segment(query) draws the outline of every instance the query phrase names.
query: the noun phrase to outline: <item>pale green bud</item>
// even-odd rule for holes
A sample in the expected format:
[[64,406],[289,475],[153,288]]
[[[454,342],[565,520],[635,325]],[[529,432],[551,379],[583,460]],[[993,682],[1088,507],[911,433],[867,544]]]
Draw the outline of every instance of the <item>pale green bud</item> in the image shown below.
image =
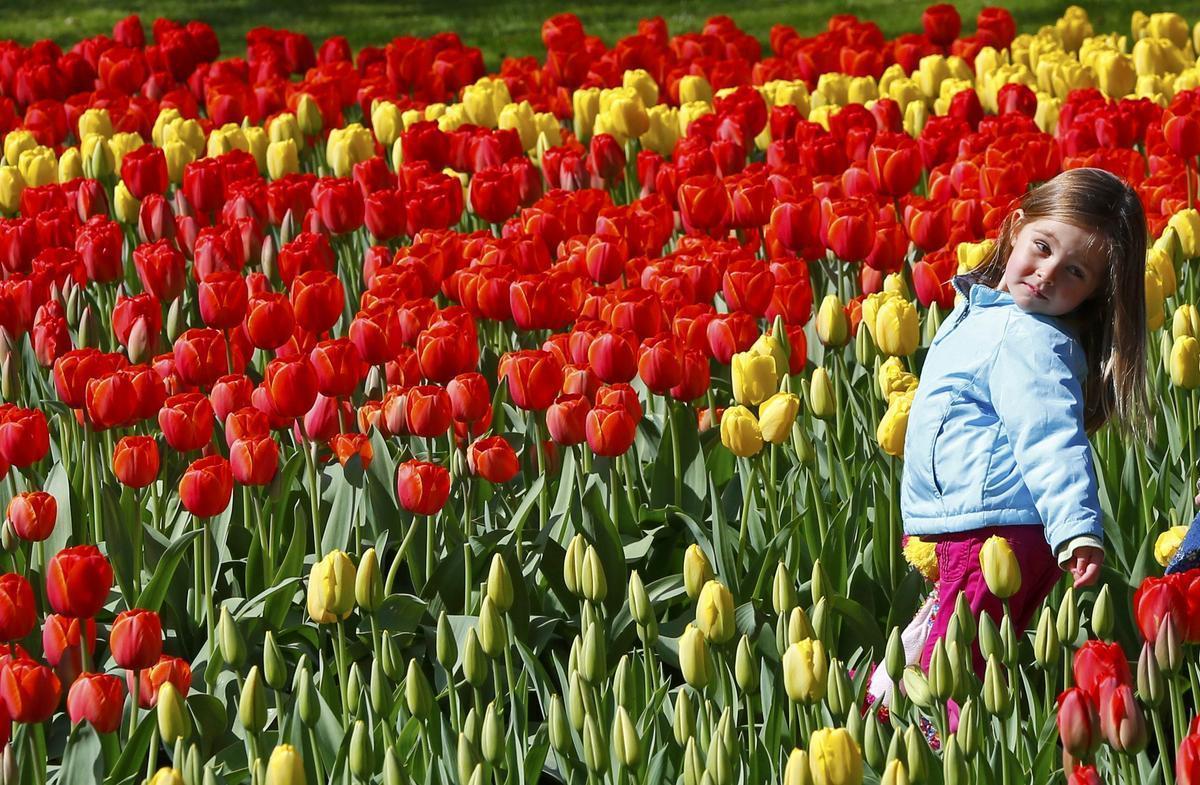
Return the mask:
[[425,720],[433,709],[433,695],[431,687],[425,675],[415,659],[410,661],[405,679],[405,698],[408,709],[411,714],[421,720]]
[[495,765],[503,756],[506,736],[505,725],[500,708],[493,702],[489,702],[484,713],[482,729],[482,742],[481,746],[484,758],[488,763]]
[[266,699],[259,668],[253,665],[246,677],[239,700],[239,720],[244,728],[253,734],[261,733],[265,727],[267,719],[267,710]]

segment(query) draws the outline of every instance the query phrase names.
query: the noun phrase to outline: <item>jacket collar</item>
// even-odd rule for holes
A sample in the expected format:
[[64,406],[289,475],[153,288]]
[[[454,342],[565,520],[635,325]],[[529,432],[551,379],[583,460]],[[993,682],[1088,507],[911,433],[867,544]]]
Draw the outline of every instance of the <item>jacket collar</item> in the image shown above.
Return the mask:
[[1003,292],[978,283],[972,284],[966,275],[955,275],[951,281],[952,285],[959,294],[966,298],[970,305],[983,305],[981,306],[1011,304],[1015,302],[1010,292]]

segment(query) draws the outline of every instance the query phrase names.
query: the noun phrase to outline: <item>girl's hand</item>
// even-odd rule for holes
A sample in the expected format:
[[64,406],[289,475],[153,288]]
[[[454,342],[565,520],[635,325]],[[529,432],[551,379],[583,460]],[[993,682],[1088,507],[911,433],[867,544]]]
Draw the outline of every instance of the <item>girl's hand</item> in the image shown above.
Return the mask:
[[1075,549],[1072,553],[1068,565],[1068,569],[1074,577],[1074,588],[1080,588],[1095,583],[1099,576],[1101,566],[1105,558],[1104,549],[1091,546],[1084,546]]

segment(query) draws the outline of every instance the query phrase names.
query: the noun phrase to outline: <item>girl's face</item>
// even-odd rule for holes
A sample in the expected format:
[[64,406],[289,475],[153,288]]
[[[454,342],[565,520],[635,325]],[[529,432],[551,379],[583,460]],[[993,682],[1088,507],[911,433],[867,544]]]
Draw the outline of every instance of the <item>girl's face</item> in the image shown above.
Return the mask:
[[[1018,307],[1027,312],[1058,316],[1069,313],[1092,295],[1100,284],[1105,270],[1105,260],[1100,242],[1093,242],[1093,231],[1075,225],[1043,217],[1026,223],[1016,235],[1003,277],[996,289],[1011,293]],[[1016,218],[1023,217],[1019,210]]]

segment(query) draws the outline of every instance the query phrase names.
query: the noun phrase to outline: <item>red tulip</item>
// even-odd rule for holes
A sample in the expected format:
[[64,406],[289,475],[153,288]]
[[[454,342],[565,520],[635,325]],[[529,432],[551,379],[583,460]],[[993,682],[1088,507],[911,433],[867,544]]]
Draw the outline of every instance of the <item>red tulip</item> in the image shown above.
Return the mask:
[[413,459],[401,464],[397,474],[397,495],[403,508],[413,514],[431,516],[440,511],[448,499],[450,490],[450,476],[448,470],[442,466]]
[[160,618],[157,612],[140,609],[132,609],[119,613],[110,629],[109,646],[114,660],[119,667],[130,670],[138,670],[150,667],[158,661],[162,653],[163,635]]
[[1057,724],[1064,749],[1075,758],[1081,760],[1090,760],[1101,740],[1099,717],[1094,703],[1083,689],[1074,686],[1058,696]]
[[1118,683],[1131,684],[1132,678],[1128,663],[1119,644],[1088,639],[1075,653],[1073,664],[1075,683],[1086,692],[1096,706],[1100,705],[1101,687],[1108,678],[1115,678]]
[[485,221],[492,224],[500,224],[512,216],[519,204],[519,196],[516,182],[511,172],[499,166],[491,166],[477,171],[471,179],[469,187],[469,198],[472,211]]
[[700,233],[716,235],[725,228],[730,218],[731,207],[728,194],[722,181],[714,175],[698,175],[689,178],[679,185],[677,197],[684,228],[689,233]]
[[918,197],[909,201],[904,210],[905,229],[915,245],[924,252],[936,251],[946,245],[951,233],[951,214],[948,203],[939,204]]
[[821,202],[821,232],[822,242],[840,259],[847,262],[862,261],[871,250],[874,244],[875,227],[874,210],[867,201],[857,198],[846,198],[835,200],[826,199]]
[[127,436],[120,439],[115,446],[112,461],[112,471],[117,480],[124,485],[135,488],[146,487],[157,478],[160,465],[160,459],[157,444],[153,437],[145,436]]
[[925,34],[935,45],[943,47],[947,46],[960,35],[962,25],[962,21],[957,9],[951,4],[938,4],[927,7],[922,14],[922,24]]
[[257,348],[271,350],[276,349],[286,343],[295,331],[295,320],[291,303],[283,293],[261,292],[249,298],[243,324],[252,345]]
[[896,197],[909,193],[920,179],[922,168],[922,158],[916,141],[904,133],[883,132],[876,135],[875,139],[868,152],[867,163],[871,181],[879,194]]
[[349,328],[349,338],[357,349],[364,362],[370,365],[381,365],[396,358],[403,344],[403,335],[399,311],[392,301],[382,301],[358,312]]
[[0,641],[10,642],[22,639],[31,632],[36,622],[37,611],[32,589],[28,581],[23,576],[13,573],[0,575]]
[[278,258],[280,277],[285,287],[291,287],[296,277],[309,271],[334,272],[336,259],[327,234],[304,231],[299,233],[295,238],[280,248]]
[[208,387],[221,376],[230,372],[227,362],[225,338],[218,330],[207,328],[193,328],[184,332],[175,342],[173,350],[176,371],[185,384]]
[[671,396],[678,401],[689,402],[700,398],[708,391],[710,384],[710,371],[708,357],[701,352],[692,348],[684,348],[680,355],[680,383],[672,387],[670,391]]
[[289,359],[277,358],[266,365],[263,383],[275,411],[280,417],[291,418],[302,416],[310,409],[318,394],[316,375],[307,356]]
[[49,452],[49,432],[45,415],[41,410],[14,408],[0,418],[0,457],[9,464],[16,467],[24,468],[40,461]]
[[588,349],[588,363],[597,376],[605,383],[628,382],[637,374],[636,346],[632,335],[610,329],[601,333],[592,340]]
[[53,372],[56,393],[60,401],[73,409],[81,409],[85,407],[87,381],[109,371],[110,362],[107,356],[92,348],[69,350],[55,361]]
[[421,331],[416,341],[416,351],[421,374],[431,382],[444,383],[458,375],[473,368],[478,358],[478,347],[473,342],[473,337],[464,333],[451,324],[443,322]]
[[94,617],[102,607],[107,598],[113,582],[113,571],[110,563],[95,546],[83,545],[63,549],[49,560],[46,571],[47,599],[55,612],[70,618],[84,619]]
[[568,446],[581,443],[586,440],[586,417],[592,406],[588,397],[577,394],[565,394],[558,397],[546,411],[546,424],[551,437],[555,443]]
[[232,493],[233,478],[229,462],[218,454],[198,459],[193,462],[184,473],[179,484],[179,496],[184,507],[197,518],[207,518],[215,516],[224,511],[229,504]]
[[173,242],[178,234],[178,224],[171,206],[163,195],[153,193],[147,195],[141,202],[138,211],[137,229],[138,233],[146,242],[153,243],[162,241]]
[[452,406],[450,397],[445,389],[434,385],[421,385],[409,389],[405,401],[405,419],[408,431],[412,435],[430,438],[441,436],[450,428],[452,416]]
[[158,423],[168,444],[178,452],[186,452],[201,449],[211,442],[214,422],[214,411],[209,399],[201,393],[193,392],[168,397],[158,415]]
[[96,431],[100,431],[131,424],[136,418],[138,402],[131,375],[122,369],[87,381],[84,407],[88,424]]
[[520,350],[502,355],[497,374],[506,380],[512,401],[521,409],[539,411],[547,409],[557,396],[562,385],[563,373],[561,365],[553,355],[543,350]]
[[1133,598],[1134,617],[1139,630],[1145,640],[1153,643],[1157,639],[1162,622],[1170,616],[1177,630],[1184,632],[1187,628],[1187,602],[1171,577],[1163,578],[1147,577],[1136,591]]
[[89,655],[94,654],[96,642],[96,627],[94,618],[77,619],[55,614],[48,614],[42,627],[42,639],[43,651],[47,662],[59,671],[63,681],[69,683],[81,672],[82,662],[81,647],[81,634],[86,636]]
[[60,681],[51,668],[29,660],[18,659],[8,662],[0,671],[0,696],[12,721],[23,723],[41,723],[50,718],[58,707],[61,690]]
[[729,364],[734,353],[748,350],[759,336],[759,328],[753,317],[743,312],[734,312],[715,316],[709,321],[706,331],[707,347],[714,359],[723,364]]
[[121,177],[132,195],[139,200],[145,199],[149,194],[164,194],[169,186],[169,179],[165,155],[162,149],[150,144],[145,144],[123,156],[121,166]]
[[638,374],[648,389],[655,394],[664,395],[681,382],[683,377],[683,368],[682,359],[683,349],[673,335],[666,333],[644,340],[638,352]]
[[135,326],[140,322],[146,338],[157,338],[162,328],[162,306],[153,294],[144,293],[133,296],[118,296],[112,315],[112,325],[114,335],[122,346],[128,346]]
[[450,400],[452,416],[456,421],[473,422],[482,418],[490,406],[491,396],[487,381],[480,373],[472,371],[457,375],[447,383],[446,390]]
[[225,182],[224,167],[217,157],[205,157],[187,164],[184,168],[181,186],[183,192],[194,209],[203,214],[208,214],[219,210],[224,201]]
[[501,436],[493,436],[472,442],[468,454],[468,465],[472,473],[496,484],[506,483],[514,477],[519,471],[518,459],[516,453],[508,441]]
[[120,728],[124,702],[124,689],[118,676],[108,674],[88,673],[77,678],[69,689],[67,699],[67,711],[72,723],[77,724],[85,720],[91,724],[98,733],[111,733]]
[[1095,766],[1092,765],[1076,766],[1069,776],[1067,785],[1103,785]]
[[[1176,758],[1175,771],[1177,785],[1200,785],[1200,734],[1194,729],[1183,740],[1179,747]],[[1193,725],[1197,724],[1194,719]]]
[[269,435],[237,439],[231,443],[229,461],[233,479],[242,485],[255,486],[264,486],[270,483],[277,473],[280,453],[278,445]]
[[226,445],[231,447],[233,443],[240,439],[252,439],[270,436],[271,424],[267,415],[251,405],[229,413],[226,418],[224,424]]
[[254,385],[252,381],[245,374],[230,374],[219,378],[214,385],[208,396],[214,415],[218,422],[224,422],[231,412],[250,406]]
[[365,376],[367,369],[355,345],[348,338],[338,338],[320,342],[311,351],[309,357],[315,376],[319,394],[330,397],[346,397],[351,395]]
[[342,314],[344,303],[344,289],[342,283],[333,273],[317,270],[299,274],[291,284],[290,296],[295,318],[298,325],[315,334],[321,334],[332,328]]
[[177,657],[162,655],[154,665],[139,672],[138,687],[138,697],[140,709],[154,709],[157,703],[159,688],[164,684],[169,682],[177,689],[182,699],[187,697],[192,679],[191,667],[187,661]]
[[384,242],[403,235],[406,227],[405,204],[404,194],[400,190],[384,189],[373,192],[364,199],[364,219],[365,225],[377,242]]
[[1192,165],[1200,154],[1200,109],[1184,106],[1173,105],[1162,115],[1162,133],[1167,143],[1176,154]]
[[344,467],[353,457],[358,456],[361,466],[364,470],[370,466],[374,456],[374,449],[367,434],[361,433],[340,433],[331,438],[330,447],[340,464]]
[[75,238],[74,247],[81,257],[89,280],[99,283],[111,283],[120,279],[123,274],[123,252],[124,234],[119,224],[109,219],[106,215],[91,217],[79,230]]
[[1144,715],[1134,696],[1133,688],[1128,684],[1115,684],[1114,680],[1108,680],[1101,688],[1100,717],[1101,729],[1106,740],[1116,751],[1136,754],[1145,748],[1147,741],[1147,732]]
[[632,446],[636,433],[637,422],[623,406],[598,406],[590,410],[587,414],[585,422],[586,437],[589,445],[596,454],[607,457],[615,457],[623,454]]
[[35,542],[47,539],[54,530],[57,514],[57,502],[54,496],[42,491],[20,493],[12,498],[8,506],[6,517],[17,536],[26,541]]
[[182,253],[167,240],[160,240],[152,243],[138,245],[133,252],[134,265],[143,289],[151,294],[162,303],[169,303],[182,293],[185,285],[186,261]]
[[209,274],[198,284],[197,297],[201,318],[208,327],[227,330],[240,324],[247,315],[248,305],[248,294],[245,279],[237,272],[229,270],[219,270]]
[[72,339],[62,306],[57,301],[49,300],[38,308],[31,334],[31,340],[36,358],[39,364],[45,368],[51,368],[60,357],[72,348]]
[[346,234],[359,228],[363,225],[365,213],[362,191],[354,181],[348,178],[322,178],[313,189],[314,207],[320,215],[322,224],[334,235]]

